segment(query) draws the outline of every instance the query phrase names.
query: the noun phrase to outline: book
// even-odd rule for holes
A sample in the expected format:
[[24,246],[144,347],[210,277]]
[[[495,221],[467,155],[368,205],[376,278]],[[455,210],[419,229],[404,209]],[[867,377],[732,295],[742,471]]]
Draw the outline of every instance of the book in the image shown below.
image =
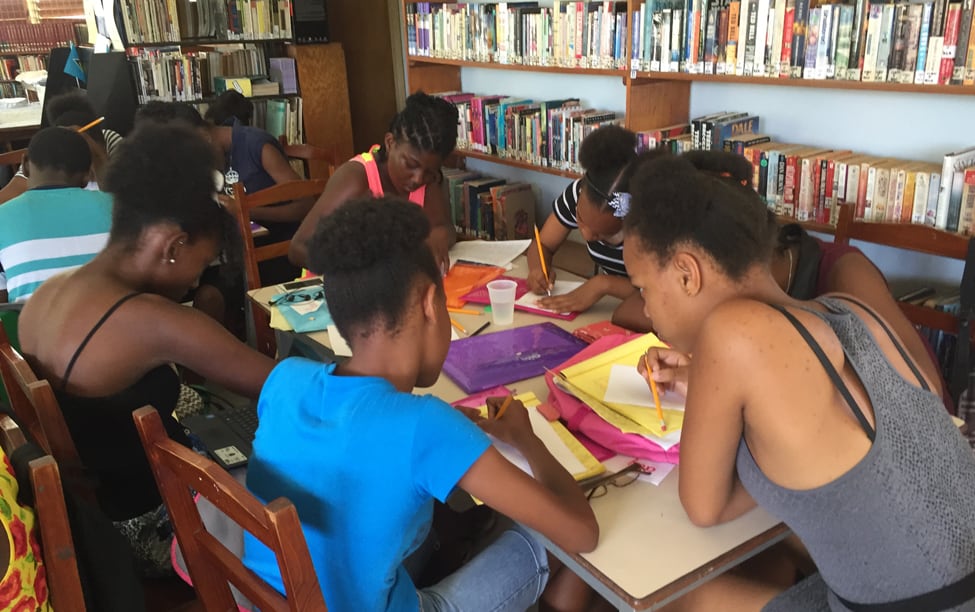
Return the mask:
[[[954,183],[954,173],[975,163],[975,146],[956,152],[950,153],[944,156],[936,211],[935,216],[935,228],[947,230],[950,224],[957,228],[957,215],[952,222],[950,212],[950,205]],[[958,192],[960,202],[960,188]]]
[[527,183],[511,183],[490,188],[490,194],[493,200],[494,216],[494,227],[492,239],[497,240],[516,240],[531,239],[533,235],[533,227],[535,223],[536,198],[532,186]]
[[975,233],[975,167],[965,169],[962,179],[963,186],[960,196],[958,232],[969,237]]

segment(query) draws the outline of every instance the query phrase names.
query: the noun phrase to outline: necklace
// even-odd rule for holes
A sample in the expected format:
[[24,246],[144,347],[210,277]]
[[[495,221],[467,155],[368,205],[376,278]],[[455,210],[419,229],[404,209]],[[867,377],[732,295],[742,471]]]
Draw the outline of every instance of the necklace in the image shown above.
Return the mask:
[[789,259],[789,268],[787,284],[786,289],[786,293],[790,292],[792,286],[793,274],[793,256],[790,248],[785,249]]

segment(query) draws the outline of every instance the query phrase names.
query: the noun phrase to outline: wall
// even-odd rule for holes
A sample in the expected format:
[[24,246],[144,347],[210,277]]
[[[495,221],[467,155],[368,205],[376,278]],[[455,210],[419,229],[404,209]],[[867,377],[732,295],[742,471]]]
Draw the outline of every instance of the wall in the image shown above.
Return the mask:
[[[726,110],[745,110],[761,115],[763,132],[783,141],[852,149],[860,152],[938,162],[945,153],[975,144],[975,130],[971,126],[972,97],[964,96],[841,90],[717,83],[693,83],[691,93],[691,117]],[[577,76],[464,67],[462,71],[463,90],[478,93],[501,93],[544,99],[565,95],[578,96],[586,106],[623,112],[625,107],[625,88],[621,78],[583,75]],[[871,245],[859,245],[886,274],[896,289],[917,284],[917,279],[928,279],[940,284],[957,286],[962,272],[962,262]],[[470,159],[467,167],[489,174],[537,184],[540,194],[539,215],[547,215],[553,198],[564,189],[568,179]],[[902,125],[909,118],[910,130],[890,127]]]

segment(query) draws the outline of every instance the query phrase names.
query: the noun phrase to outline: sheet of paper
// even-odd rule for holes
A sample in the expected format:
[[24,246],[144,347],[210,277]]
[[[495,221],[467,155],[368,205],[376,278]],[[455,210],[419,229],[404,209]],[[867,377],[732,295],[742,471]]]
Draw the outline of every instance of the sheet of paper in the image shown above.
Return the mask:
[[[652,395],[646,380],[639,372],[635,366],[621,365],[617,364],[611,367],[608,385],[604,395],[603,400],[610,403],[626,404],[654,408]],[[673,393],[660,393],[662,409],[683,411],[684,407],[683,398]]]
[[531,240],[493,241],[474,240],[457,242],[450,250],[449,254],[451,266],[458,261],[465,261],[506,268],[513,260],[524,252],[531,243]]
[[[549,296],[545,295],[537,295],[529,291],[516,301],[516,305],[535,309],[541,311],[555,313],[555,311],[541,307],[538,303],[538,301]],[[552,292],[552,296],[558,296],[567,294],[581,286],[583,281],[572,281],[556,280]],[[567,314],[569,313],[556,313],[558,314]]]
[[[335,325],[329,325],[327,329],[330,347],[336,356],[345,357],[352,357],[352,352],[348,344],[342,336]],[[457,340],[459,337],[453,328],[451,331],[451,340]]]
[[269,326],[273,329],[277,329],[283,331],[293,331],[294,329],[292,325],[288,322],[277,307],[272,307],[270,313],[270,319]]
[[676,464],[655,462],[646,460],[640,460],[639,462],[646,469],[651,471],[643,473],[637,478],[642,481],[651,483],[657,487],[673,470]]

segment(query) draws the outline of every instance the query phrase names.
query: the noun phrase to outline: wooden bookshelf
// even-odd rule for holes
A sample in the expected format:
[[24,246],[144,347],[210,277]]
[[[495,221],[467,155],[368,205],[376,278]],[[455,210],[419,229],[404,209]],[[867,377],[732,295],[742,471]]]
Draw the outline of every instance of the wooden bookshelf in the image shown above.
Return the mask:
[[127,43],[126,48],[145,48],[176,47],[181,48],[195,46],[224,45],[248,43],[256,44],[271,43],[282,43],[293,42],[289,38],[252,38],[230,39],[204,38],[185,38],[178,41],[164,41],[133,43]]
[[951,85],[920,85],[885,82],[870,82],[824,79],[803,79],[724,75],[708,75],[673,72],[637,72],[637,80],[707,82],[747,84],[789,87],[801,87],[819,89],[833,89],[867,91],[885,91],[901,93],[916,93],[946,95],[975,95],[975,86]]
[[574,67],[550,66],[526,64],[517,64],[490,62],[482,62],[410,55],[408,59],[411,65],[422,64],[431,64],[462,67],[472,67],[513,71],[537,72],[579,75],[614,76],[625,77],[628,73],[623,69],[601,69]]
[[557,176],[573,179],[579,178],[583,175],[574,171],[534,164],[520,160],[505,158],[494,155],[473,151],[457,149],[454,154],[457,158],[464,159],[462,158],[476,159],[498,164],[532,171]]
[[795,218],[782,215],[777,215],[776,218],[779,225],[784,225],[796,223],[808,231],[813,232],[832,235],[836,233],[836,227],[831,225],[808,221],[802,222],[796,220]]

